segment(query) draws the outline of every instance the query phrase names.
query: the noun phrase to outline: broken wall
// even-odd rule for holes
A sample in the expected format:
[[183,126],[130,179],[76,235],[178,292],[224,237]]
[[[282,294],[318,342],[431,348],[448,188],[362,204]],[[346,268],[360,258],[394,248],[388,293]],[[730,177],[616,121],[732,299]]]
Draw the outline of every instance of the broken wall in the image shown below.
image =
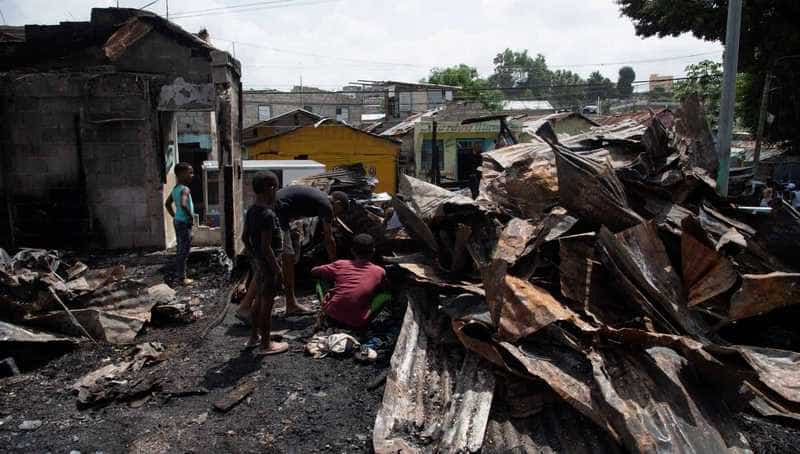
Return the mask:
[[164,235],[160,164],[157,160],[157,137],[152,131],[159,126],[150,105],[149,78],[127,74],[42,73],[21,75],[9,73],[3,79],[0,100],[5,121],[0,127],[0,140],[8,167],[3,169],[8,177],[12,216],[20,234],[18,240],[26,245],[44,242],[81,244],[88,239],[95,246],[118,248],[164,246]]

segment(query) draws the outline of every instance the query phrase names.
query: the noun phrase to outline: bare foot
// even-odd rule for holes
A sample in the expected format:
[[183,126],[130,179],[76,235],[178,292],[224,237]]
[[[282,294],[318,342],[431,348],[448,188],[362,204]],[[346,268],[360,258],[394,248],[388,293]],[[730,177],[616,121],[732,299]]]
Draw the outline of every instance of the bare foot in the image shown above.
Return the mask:
[[274,341],[270,341],[268,345],[265,346],[263,345],[254,353],[259,356],[265,356],[278,354],[286,352],[289,350],[289,345],[285,342]]
[[316,311],[310,307],[297,303],[292,304],[290,305],[287,301],[286,308],[286,315],[307,315],[312,314]]

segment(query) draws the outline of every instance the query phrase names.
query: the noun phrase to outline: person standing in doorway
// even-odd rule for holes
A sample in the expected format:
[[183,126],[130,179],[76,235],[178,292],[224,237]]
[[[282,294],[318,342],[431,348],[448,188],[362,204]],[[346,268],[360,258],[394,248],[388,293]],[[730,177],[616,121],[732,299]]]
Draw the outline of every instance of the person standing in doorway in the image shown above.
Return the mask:
[[175,173],[177,182],[165,202],[165,208],[172,217],[177,241],[175,264],[176,280],[183,285],[189,285],[194,281],[186,276],[186,265],[192,242],[192,229],[194,221],[194,207],[191,192],[188,186],[193,178],[193,167],[187,163],[178,163],[175,168]]

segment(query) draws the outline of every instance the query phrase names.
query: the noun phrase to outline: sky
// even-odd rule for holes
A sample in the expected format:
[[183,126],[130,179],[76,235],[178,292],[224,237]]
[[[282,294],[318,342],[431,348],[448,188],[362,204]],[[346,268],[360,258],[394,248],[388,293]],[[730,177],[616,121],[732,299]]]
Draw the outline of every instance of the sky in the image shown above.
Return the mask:
[[[633,67],[639,80],[646,80],[652,73],[682,76],[687,65],[706,59],[721,61],[722,47],[719,43],[702,41],[688,35],[659,39],[637,37],[631,20],[621,16],[614,0],[156,0],[147,10],[166,16],[167,1],[171,19],[189,32],[207,28],[214,46],[232,53],[242,62],[244,88],[285,90],[295,85],[334,89],[362,79],[416,81],[427,76],[432,68],[464,63],[476,67],[484,78],[492,73],[494,56],[506,48],[544,54],[551,69],[569,69],[586,77],[595,69],[616,82],[618,69],[625,64]],[[91,8],[115,6],[118,0],[0,0],[0,12],[8,25],[55,24],[61,21],[88,20]],[[119,7],[141,8],[151,0],[119,0]]]

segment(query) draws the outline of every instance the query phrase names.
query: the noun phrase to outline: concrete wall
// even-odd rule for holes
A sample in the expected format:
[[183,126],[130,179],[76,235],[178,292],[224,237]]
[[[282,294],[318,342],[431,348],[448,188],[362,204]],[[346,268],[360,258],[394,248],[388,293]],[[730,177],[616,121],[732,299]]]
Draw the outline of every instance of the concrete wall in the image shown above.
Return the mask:
[[4,77],[0,94],[4,121],[0,126],[0,142],[9,164],[5,170],[9,178],[17,226],[25,234],[18,240],[30,244],[50,244],[63,247],[65,242],[78,246],[94,245],[98,247],[123,248],[148,246],[163,247],[165,239],[163,220],[162,181],[155,133],[156,121],[150,102],[150,79],[138,75],[124,74],[74,74],[40,73]]
[[207,160],[218,160],[217,147],[217,130],[215,116],[215,112],[179,112],[176,114],[177,130],[177,141],[179,145],[184,144],[196,144],[199,149],[208,153]]
[[356,126],[360,124],[361,115],[364,111],[363,101],[359,98],[328,92],[305,94],[301,95],[290,93],[255,91],[244,91],[243,96],[244,101],[243,112],[243,127],[248,127],[258,122],[258,105],[270,105],[272,117],[308,106],[312,108],[312,112],[323,117],[335,119],[337,107],[349,108],[349,119],[348,124]]

